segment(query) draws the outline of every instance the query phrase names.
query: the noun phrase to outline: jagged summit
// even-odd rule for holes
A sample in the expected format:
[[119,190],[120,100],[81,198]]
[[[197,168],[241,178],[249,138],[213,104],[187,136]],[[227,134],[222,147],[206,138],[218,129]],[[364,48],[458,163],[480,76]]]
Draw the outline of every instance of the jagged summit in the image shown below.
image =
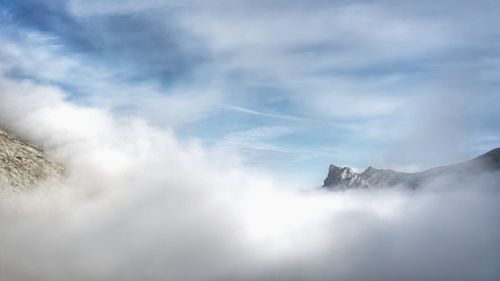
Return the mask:
[[62,166],[50,160],[43,150],[17,137],[7,130],[0,128],[0,191],[10,190],[19,191],[30,187],[42,181],[52,178],[60,178],[64,170]]
[[329,177],[326,178],[324,182],[324,186],[340,185],[341,186],[349,186],[357,184],[360,179],[359,174],[353,171],[353,169],[349,167],[338,167],[334,165],[330,165],[329,170]]
[[426,182],[442,176],[449,176],[457,178],[474,176],[484,172],[500,170],[500,148],[496,148],[484,154],[469,161],[453,165],[437,167],[416,173],[405,173],[387,169],[377,169],[370,166],[364,171],[360,173],[356,173],[350,167],[338,167],[334,165],[330,165],[328,175],[324,181],[323,187],[330,189],[370,188],[375,187],[379,187],[402,186],[414,189],[419,187]]

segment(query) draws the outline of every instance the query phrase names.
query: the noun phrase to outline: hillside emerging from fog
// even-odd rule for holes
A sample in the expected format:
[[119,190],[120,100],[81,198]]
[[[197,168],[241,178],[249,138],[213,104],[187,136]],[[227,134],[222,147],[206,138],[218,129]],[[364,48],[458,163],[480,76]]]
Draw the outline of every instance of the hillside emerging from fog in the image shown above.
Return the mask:
[[334,165],[330,165],[328,174],[322,187],[331,190],[338,190],[358,188],[369,188],[399,186],[413,189],[417,189],[425,184],[442,177],[446,177],[458,181],[477,176],[486,172],[496,171],[500,170],[500,148],[496,148],[480,156],[469,161],[453,165],[442,166],[415,173],[405,173],[387,169],[376,169],[372,167],[368,167],[365,171],[358,173],[349,167],[338,167]]
[[27,189],[46,180],[54,178],[60,178],[63,174],[64,170],[62,166],[49,159],[42,149],[25,141],[6,130],[0,128],[0,191],[12,190],[13,191],[19,191]]
[[[500,148],[496,148],[484,154],[469,161],[453,165],[442,166],[415,173],[408,173],[400,172],[389,169],[378,169],[371,167],[360,173],[355,172],[352,168],[330,165],[327,177],[324,181],[323,188],[330,190],[338,190],[368,188],[393,187],[398,186],[412,189],[416,189],[436,179],[444,177],[459,181],[493,171],[500,171]],[[65,169],[59,164],[51,160],[42,149],[16,136],[7,130],[0,128],[0,191],[22,191],[46,180],[61,178]]]

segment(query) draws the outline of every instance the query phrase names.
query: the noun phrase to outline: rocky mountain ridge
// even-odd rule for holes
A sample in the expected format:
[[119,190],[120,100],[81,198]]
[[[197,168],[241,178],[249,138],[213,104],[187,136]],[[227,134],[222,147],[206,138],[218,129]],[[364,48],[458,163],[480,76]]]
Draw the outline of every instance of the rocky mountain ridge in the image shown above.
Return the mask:
[[19,191],[27,189],[45,180],[53,178],[61,178],[64,172],[64,168],[59,164],[53,161],[46,155],[42,149],[31,144],[23,140],[7,130],[0,128],[0,191]]
[[469,161],[453,165],[442,166],[415,173],[405,173],[387,169],[376,169],[372,167],[368,167],[365,171],[358,173],[349,167],[338,167],[334,165],[330,165],[327,177],[324,181],[323,188],[334,190],[339,190],[355,188],[369,188],[382,187],[401,186],[413,189],[417,189],[424,184],[431,181],[444,176],[452,177],[458,180],[462,178],[475,176],[485,172],[500,171],[500,148],[496,148],[480,156]]

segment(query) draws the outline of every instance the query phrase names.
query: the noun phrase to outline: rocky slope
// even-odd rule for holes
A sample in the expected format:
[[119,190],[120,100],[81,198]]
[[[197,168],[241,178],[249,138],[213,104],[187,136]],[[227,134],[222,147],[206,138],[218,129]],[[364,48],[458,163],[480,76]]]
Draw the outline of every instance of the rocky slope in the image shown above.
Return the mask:
[[0,191],[4,191],[8,190],[19,191],[30,188],[36,184],[51,178],[60,178],[63,174],[64,170],[62,166],[50,160],[41,149],[24,141],[5,130],[0,128]]
[[458,164],[438,167],[416,173],[403,173],[388,169],[377,169],[370,167],[361,173],[357,173],[348,167],[338,167],[334,165],[330,165],[328,175],[324,182],[323,188],[335,190],[338,189],[364,188],[400,186],[416,189],[426,183],[441,177],[451,177],[458,180],[491,171],[500,171],[500,148],[497,148],[472,160]]

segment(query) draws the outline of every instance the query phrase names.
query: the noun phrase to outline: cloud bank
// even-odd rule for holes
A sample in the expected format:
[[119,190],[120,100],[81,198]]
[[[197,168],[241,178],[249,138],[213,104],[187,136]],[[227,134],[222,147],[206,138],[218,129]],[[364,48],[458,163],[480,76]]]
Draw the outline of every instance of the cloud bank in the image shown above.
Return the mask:
[[450,186],[446,181],[435,183],[418,192],[395,190],[352,191],[337,193],[295,191],[274,181],[268,175],[242,165],[236,156],[216,149],[211,150],[194,141],[180,141],[173,131],[153,127],[138,119],[117,116],[103,109],[79,105],[67,100],[67,94],[58,87],[24,80],[13,80],[3,77],[0,81],[0,120],[19,135],[43,146],[52,157],[67,167],[66,179],[61,183],[42,186],[30,193],[0,194],[0,280],[340,280],[498,280],[500,276],[500,205],[499,174],[492,174]]

